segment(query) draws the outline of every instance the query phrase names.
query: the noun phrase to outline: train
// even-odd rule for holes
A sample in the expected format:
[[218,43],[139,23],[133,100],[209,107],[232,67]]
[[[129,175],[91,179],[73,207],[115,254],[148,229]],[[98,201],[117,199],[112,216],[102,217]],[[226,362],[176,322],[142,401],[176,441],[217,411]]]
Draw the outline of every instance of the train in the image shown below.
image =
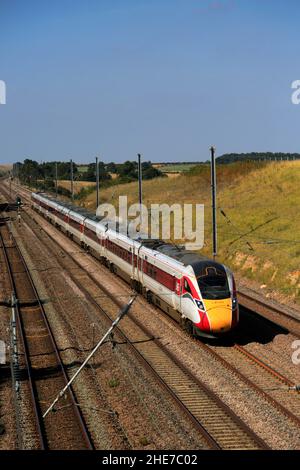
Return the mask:
[[145,296],[148,301],[161,309],[168,315],[181,324],[182,327],[192,335],[213,338],[218,338],[231,331],[239,324],[239,309],[234,277],[229,268],[222,264],[179,246],[171,244],[159,239],[133,239],[118,230],[118,226],[112,228],[108,224],[100,223],[102,219],[84,209],[65,202],[61,202],[43,193],[31,193],[31,205],[33,209],[42,215],[58,228],[96,257],[114,273],[122,278],[131,285],[133,289]]

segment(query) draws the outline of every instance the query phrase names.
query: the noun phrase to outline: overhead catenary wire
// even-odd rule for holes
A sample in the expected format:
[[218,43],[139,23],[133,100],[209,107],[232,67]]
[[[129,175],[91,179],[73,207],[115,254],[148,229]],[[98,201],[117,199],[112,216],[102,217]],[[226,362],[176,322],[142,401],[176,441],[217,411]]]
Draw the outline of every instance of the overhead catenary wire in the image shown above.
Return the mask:
[[[139,388],[135,383],[136,376],[135,371],[132,367],[123,362],[122,369],[126,375],[128,379],[128,381],[134,389],[141,403],[144,407],[158,434],[159,435],[161,429],[160,424],[157,419],[153,412],[150,408],[144,395]],[[82,306],[82,310],[84,311],[88,318],[93,319],[92,311],[87,303],[85,298],[79,296],[78,298]],[[128,344],[117,340],[110,338],[102,344],[112,344],[113,349],[115,345]],[[127,440],[132,446],[134,445],[131,441],[131,439],[127,432],[120,422],[118,424],[122,429],[122,431]],[[94,376],[97,383],[100,381],[97,377],[97,373],[94,367],[93,362],[89,362],[89,367]],[[98,316],[96,318],[96,324],[93,320],[93,325],[95,325],[100,333],[102,333],[102,325],[100,320]],[[153,337],[145,340],[130,341],[134,344],[142,343],[150,341],[153,341]],[[128,295],[127,294],[123,295],[120,295],[119,298],[127,297],[125,298],[128,299]],[[141,303],[138,296],[134,302]],[[78,335],[74,332],[74,336],[78,342]],[[57,301],[61,304],[60,300],[63,300],[60,296]],[[119,297],[114,296],[115,299]]]
[[[287,243],[292,243],[296,244],[300,243],[300,240],[294,239],[295,240],[287,239],[281,239],[269,237],[261,237],[257,236],[257,240],[260,240],[258,241],[254,241],[256,240],[251,239],[251,245],[254,244],[259,243],[259,242],[267,244],[280,243],[284,244]],[[218,206],[219,210],[224,212],[225,208],[227,209],[234,208],[234,206],[232,207],[223,207]],[[242,233],[236,226],[232,224],[232,220],[231,222],[232,226],[236,227],[237,233]],[[285,219],[280,216],[281,221],[282,220],[288,220],[290,219]],[[234,235],[233,234],[232,232],[227,232],[225,233]],[[222,224],[219,224],[219,227],[222,228]]]
[[[296,244],[300,243],[300,240],[296,240],[280,239],[264,236],[256,235],[254,239],[252,237],[252,234],[258,230],[262,227],[280,218],[277,216],[263,222],[255,227],[253,227],[249,230],[245,232],[235,226],[222,208],[219,208],[221,215],[226,219],[228,224],[234,228],[235,232],[225,232],[228,234],[233,235],[237,234],[239,237],[231,241],[230,240],[228,247],[247,236],[251,235],[251,239],[247,237],[246,244],[253,250],[253,245],[258,244],[292,244],[292,243]],[[219,226],[222,227],[222,225]]]
[[[265,239],[261,237],[258,237],[259,241],[254,241],[251,237],[251,243],[248,238],[245,242],[251,251],[254,251],[253,246],[253,245],[257,245],[259,243],[269,244],[276,243],[280,243],[280,241],[276,240]],[[284,290],[289,291],[295,290],[294,289],[293,285],[289,288],[284,288]],[[241,236],[239,232],[241,239],[245,237],[248,234],[241,234]],[[84,252],[79,250],[75,252],[73,253],[82,253]],[[256,227],[252,230],[254,231],[256,230],[261,227]],[[263,225],[270,222],[271,221],[266,221]],[[229,243],[233,244],[236,240],[235,239],[234,241]],[[288,242],[282,240],[281,242],[283,243]],[[297,243],[297,241],[293,240],[294,243]],[[252,231],[251,234],[253,233]]]
[[53,408],[60,398],[64,396],[66,392],[70,387],[75,380],[77,378],[81,371],[90,360],[96,352],[101,346],[104,342],[121,320],[129,311],[136,297],[135,295],[124,308],[122,308],[117,317],[112,323],[110,327],[105,334],[98,343],[82,364],[69,381],[63,389],[62,389],[43,415],[44,420],[46,417]]
[[[232,235],[236,234],[245,236],[251,234],[257,230],[263,226],[276,220],[286,221],[290,222],[290,219],[286,219],[280,215],[281,216],[275,216],[272,218],[263,222],[257,226],[248,230],[247,234],[244,229],[240,229],[242,228],[237,227],[235,223],[233,223],[231,219],[225,211],[225,209],[232,209],[236,207],[230,207],[218,206],[218,209],[227,222],[227,224],[231,226],[236,232],[226,232],[226,234],[230,234]],[[275,238],[271,236],[261,236],[256,234],[254,239],[251,238],[251,244],[260,242],[275,243],[300,243],[300,239],[289,239]],[[220,223],[219,226],[221,228],[224,226]]]

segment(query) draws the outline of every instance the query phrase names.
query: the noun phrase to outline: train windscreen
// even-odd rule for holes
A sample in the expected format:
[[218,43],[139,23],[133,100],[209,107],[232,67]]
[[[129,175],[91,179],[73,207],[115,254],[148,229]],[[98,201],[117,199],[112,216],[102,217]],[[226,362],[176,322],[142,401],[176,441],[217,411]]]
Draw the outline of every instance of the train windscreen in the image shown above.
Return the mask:
[[205,272],[201,275],[197,277],[198,284],[202,295],[203,299],[212,300],[219,300],[231,297],[230,296],[230,292],[226,272],[222,270],[217,269],[213,266],[211,267],[206,267]]

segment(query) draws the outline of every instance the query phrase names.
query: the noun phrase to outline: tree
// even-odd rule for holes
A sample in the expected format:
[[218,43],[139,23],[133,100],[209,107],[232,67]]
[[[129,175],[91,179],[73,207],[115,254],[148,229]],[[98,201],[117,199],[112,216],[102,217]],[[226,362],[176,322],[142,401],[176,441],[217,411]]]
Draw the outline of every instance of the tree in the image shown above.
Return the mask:
[[119,175],[120,178],[128,178],[133,180],[138,178],[138,166],[137,162],[133,161],[127,161],[123,164],[119,165],[117,171]]
[[35,181],[42,177],[42,172],[39,164],[36,161],[26,158],[23,163],[18,165],[19,170],[18,171],[19,177],[22,182],[26,184],[31,184],[31,182]]
[[99,180],[102,181],[106,181],[111,179],[111,176],[108,171],[104,163],[104,162],[101,161],[98,163],[99,167]]
[[85,174],[82,175],[82,179],[88,181],[96,181],[96,164],[94,163],[90,163],[88,166],[88,168]]
[[[87,172],[83,175],[83,179],[87,181],[96,181],[96,163],[90,163],[88,166]],[[104,163],[100,161],[99,163],[98,161],[99,173],[99,181],[106,181],[111,179],[111,175],[108,172],[106,168]]]
[[[71,166],[70,162],[59,162],[58,165],[58,179],[63,180],[70,180],[71,176]],[[77,166],[73,161],[73,176],[76,176],[78,172],[78,170]]]
[[300,154],[295,153],[269,152],[252,152],[250,153],[233,153],[225,154],[221,156],[216,159],[217,163],[231,163],[239,161],[259,161],[264,160],[262,161],[280,160],[278,161],[285,160],[295,160],[300,159]]
[[113,162],[111,162],[107,164],[106,167],[107,172],[115,174],[116,172],[117,174],[117,165]]
[[164,176],[162,172],[158,169],[152,166],[152,164],[149,160],[148,162],[143,162],[142,165],[142,175],[144,180],[152,179],[156,177]]

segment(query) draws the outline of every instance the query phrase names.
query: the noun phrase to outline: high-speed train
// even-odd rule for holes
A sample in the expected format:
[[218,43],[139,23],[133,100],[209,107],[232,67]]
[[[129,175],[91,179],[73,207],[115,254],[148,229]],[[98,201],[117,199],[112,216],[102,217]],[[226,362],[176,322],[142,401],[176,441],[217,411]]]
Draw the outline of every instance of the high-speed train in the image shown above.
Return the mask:
[[148,301],[158,306],[182,325],[186,330],[195,335],[214,337],[218,337],[234,328],[239,322],[239,312],[234,278],[232,272],[224,265],[177,246],[155,239],[132,239],[124,234],[101,223],[101,218],[94,216],[85,210],[66,203],[60,202],[42,193],[32,193],[31,198],[32,207],[77,242],[87,249],[112,271],[127,281],[135,289],[146,297]]

